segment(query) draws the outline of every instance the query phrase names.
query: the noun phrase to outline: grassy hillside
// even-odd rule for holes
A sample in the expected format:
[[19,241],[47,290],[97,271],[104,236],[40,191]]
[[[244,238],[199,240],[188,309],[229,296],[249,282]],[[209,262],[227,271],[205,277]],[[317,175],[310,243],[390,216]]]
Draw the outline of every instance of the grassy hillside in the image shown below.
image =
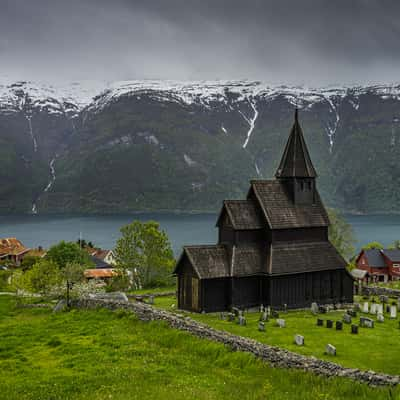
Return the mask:
[[92,311],[73,311],[68,313],[54,314],[49,310],[29,309],[14,309],[13,300],[8,297],[0,296],[0,399],[14,400],[33,399],[37,400],[80,399],[242,399],[393,399],[400,395],[399,389],[373,388],[342,379],[327,379],[299,371],[274,369],[244,353],[234,353],[224,346],[195,338],[185,333],[168,328],[161,323],[140,323],[134,316],[119,312],[113,313],[104,310]]

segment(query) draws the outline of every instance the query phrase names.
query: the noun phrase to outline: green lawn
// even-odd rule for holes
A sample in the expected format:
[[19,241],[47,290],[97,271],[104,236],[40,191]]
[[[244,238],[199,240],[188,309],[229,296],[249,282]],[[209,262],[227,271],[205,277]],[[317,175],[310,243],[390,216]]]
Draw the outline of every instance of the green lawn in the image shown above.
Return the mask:
[[[279,328],[273,319],[266,323],[266,332],[258,332],[259,313],[246,313],[247,326],[240,326],[234,322],[222,321],[219,314],[204,314],[190,313],[190,316],[215,328],[227,331],[238,335],[250,337],[264,343],[277,346],[306,355],[312,355],[319,358],[336,362],[347,367],[378,371],[396,375],[400,374],[400,339],[399,318],[391,321],[385,313],[385,323],[375,322],[375,328],[359,328],[359,335],[350,334],[350,325],[343,324],[343,331],[316,326],[316,317],[308,311],[289,311],[285,313],[280,313],[280,317],[286,320],[286,328]],[[155,306],[174,311],[175,298],[171,297],[161,297],[155,299]],[[327,314],[320,314],[318,318],[337,320],[341,320],[343,312],[334,311]],[[337,357],[324,355],[325,346],[329,343],[337,347]],[[294,334],[299,334],[305,336],[305,346],[300,347],[294,344]],[[352,321],[359,325],[359,316],[365,314],[359,313],[357,317]],[[375,316],[365,315],[375,320]]]
[[0,398],[9,400],[92,399],[186,399],[292,399],[389,399],[400,398],[400,389],[373,388],[340,378],[328,379],[300,371],[275,369],[247,354],[233,352],[222,345],[193,337],[186,333],[166,327],[163,323],[142,323],[131,314],[103,310],[91,311],[76,311],[54,314],[49,309],[14,309],[14,299],[4,296],[0,298]]

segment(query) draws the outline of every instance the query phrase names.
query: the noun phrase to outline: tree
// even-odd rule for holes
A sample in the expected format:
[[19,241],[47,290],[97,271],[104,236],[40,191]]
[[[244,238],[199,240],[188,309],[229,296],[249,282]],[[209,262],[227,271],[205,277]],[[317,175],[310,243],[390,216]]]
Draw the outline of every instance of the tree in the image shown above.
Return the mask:
[[57,291],[61,284],[62,280],[62,276],[59,269],[58,265],[54,262],[50,260],[46,259],[41,259],[40,261],[33,265],[33,267],[25,273],[25,276],[29,287],[34,293],[38,293],[45,297],[49,297]]
[[383,249],[384,247],[380,242],[374,241],[367,244],[362,247],[363,250],[378,249]]
[[328,213],[330,221],[330,225],[328,230],[329,238],[330,242],[334,245],[340,254],[348,261],[354,254],[355,250],[354,245],[356,240],[355,239],[354,232],[350,224],[346,222],[342,215],[337,211],[332,209],[328,209]]
[[121,268],[131,270],[136,287],[146,287],[158,285],[165,285],[171,281],[171,273],[175,262],[168,237],[164,231],[160,230],[159,224],[154,221],[150,221],[143,223],[139,221],[135,221],[130,224],[125,226],[120,229],[122,236],[118,239],[115,251],[117,266]]
[[67,263],[64,269],[62,269],[61,274],[65,281],[66,295],[67,307],[70,303],[70,292],[74,285],[84,280],[84,273],[85,267],[77,263]]
[[10,285],[11,290],[15,291],[16,296],[17,300],[17,303],[20,304],[25,293],[29,292],[30,288],[30,286],[25,273],[24,272],[20,270],[16,270],[11,276]]
[[25,271],[29,269],[36,263],[41,259],[39,258],[41,257],[28,255],[24,257],[21,263],[21,269]]
[[90,241],[86,241],[85,239],[79,238],[76,242],[80,248],[94,248],[94,244]]
[[400,250],[400,240],[395,240],[391,246],[389,246],[393,249]]
[[52,246],[48,251],[45,258],[52,261],[56,263],[60,269],[65,268],[68,263],[78,264],[83,265],[89,266],[93,265],[88,253],[85,250],[81,249],[77,243],[62,241],[56,245]]

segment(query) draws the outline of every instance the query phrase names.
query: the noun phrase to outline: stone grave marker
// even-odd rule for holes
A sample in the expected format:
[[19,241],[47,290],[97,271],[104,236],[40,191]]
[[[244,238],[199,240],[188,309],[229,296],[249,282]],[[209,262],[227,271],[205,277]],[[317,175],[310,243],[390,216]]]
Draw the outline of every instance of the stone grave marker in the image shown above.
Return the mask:
[[358,326],[353,324],[352,326],[351,324],[351,334],[358,334]]
[[279,318],[279,314],[276,310],[272,310],[271,313],[271,317],[274,318]]
[[331,320],[327,320],[326,323],[326,327],[328,328],[332,328],[333,326],[333,321]]
[[311,310],[312,314],[316,315],[317,313],[318,315],[319,308],[317,303],[315,302],[314,301],[311,305]]
[[226,320],[227,318],[227,316],[225,312],[221,312],[220,315],[220,319],[222,320]]
[[371,314],[375,315],[377,312],[377,305],[376,303],[372,303],[370,309],[370,314]]
[[326,313],[327,311],[326,307],[322,305],[320,305],[319,308],[319,313]]
[[390,313],[391,307],[390,305],[386,304],[385,310],[386,308],[386,313]]
[[359,303],[354,303],[354,307],[353,307],[356,312],[360,312],[361,311],[361,307]]
[[374,328],[374,320],[371,319],[366,317],[360,317],[360,325],[361,327]]
[[352,317],[347,313],[346,312],[343,316],[343,322],[347,324],[351,324],[352,320]]
[[328,355],[336,356],[336,350],[335,346],[331,345],[332,344],[327,344],[325,352]]
[[258,323],[258,330],[262,332],[265,332],[265,323],[261,321]]
[[264,311],[264,306],[265,305],[261,304],[260,309],[260,313],[263,313]]
[[271,316],[271,307],[269,306],[267,306],[266,311],[268,316]]
[[363,307],[363,311],[364,313],[368,313],[369,311],[369,304],[368,302],[364,302]]
[[377,322],[382,322],[380,323],[384,322],[384,317],[383,313],[378,313],[377,316]]
[[304,336],[297,334],[294,336],[294,340],[296,344],[296,345],[300,346],[304,346]]
[[335,324],[336,330],[343,330],[343,325],[342,321],[336,321],[336,326]]
[[283,319],[278,318],[276,321],[277,325],[281,328],[284,328],[286,325],[285,320]]
[[390,306],[390,318],[392,319],[396,319],[397,317],[397,309],[395,305],[391,305],[393,306]]
[[233,322],[235,319],[235,314],[231,312],[232,313],[228,313],[228,320],[229,322]]
[[268,320],[268,315],[266,311],[265,311],[260,315],[260,319],[259,320],[263,322],[269,321]]
[[383,314],[383,304],[377,304],[377,308],[376,311],[377,309],[377,314]]
[[352,317],[357,317],[357,312],[355,310],[351,309],[349,309],[348,311],[347,309],[347,314],[348,314]]
[[379,296],[380,301],[383,303],[388,303],[389,301],[389,297],[385,295],[380,295],[382,296]]
[[232,307],[232,311],[236,317],[237,316],[240,314],[240,310],[236,307]]
[[317,326],[323,326],[324,322],[322,319],[317,319]]
[[238,324],[241,326],[246,326],[247,322],[246,324],[246,319],[243,315],[239,315],[238,320]]

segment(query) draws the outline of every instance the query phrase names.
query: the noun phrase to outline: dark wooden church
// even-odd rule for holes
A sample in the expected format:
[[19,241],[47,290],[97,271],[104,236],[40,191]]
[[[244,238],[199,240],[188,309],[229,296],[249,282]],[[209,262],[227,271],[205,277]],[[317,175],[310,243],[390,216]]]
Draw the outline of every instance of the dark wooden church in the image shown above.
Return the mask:
[[181,309],[210,312],[226,310],[232,307],[251,308],[262,304],[281,309],[285,303],[288,308],[298,308],[310,306],[312,302],[324,303],[353,302],[353,279],[346,269],[346,262],[328,240],[329,219],[316,188],[316,174],[307,149],[296,111],[294,123],[274,180],[252,180],[246,200],[225,200],[217,222],[219,232],[218,245],[185,246],[174,271],[178,282],[178,305]]

